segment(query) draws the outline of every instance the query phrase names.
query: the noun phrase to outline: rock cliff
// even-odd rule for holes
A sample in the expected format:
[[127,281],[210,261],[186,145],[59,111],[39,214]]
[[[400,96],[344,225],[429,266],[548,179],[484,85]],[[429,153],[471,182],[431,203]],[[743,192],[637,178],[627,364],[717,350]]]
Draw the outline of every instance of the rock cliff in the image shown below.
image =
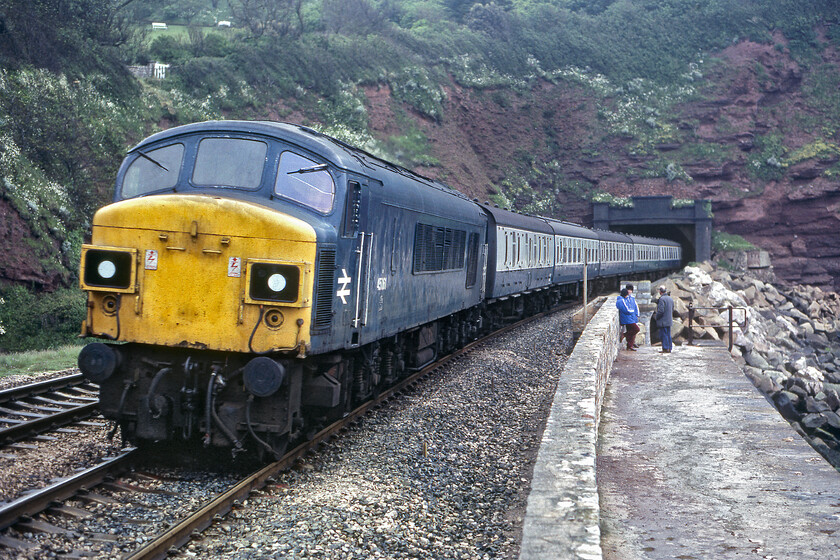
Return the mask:
[[[516,206],[591,224],[591,199],[596,192],[624,198],[635,195],[672,195],[676,198],[711,198],[715,229],[740,235],[771,253],[777,275],[787,281],[840,290],[840,136],[840,115],[835,105],[840,76],[840,55],[830,46],[804,69],[790,56],[785,38],[776,35],[774,46],[740,41],[706,62],[707,72],[695,87],[695,94],[673,106],[669,115],[660,115],[658,108],[644,107],[657,117],[648,121],[664,139],[639,148],[639,137],[610,129],[604,114],[618,111],[616,98],[595,96],[591,87],[568,80],[544,81],[527,92],[474,90],[452,86],[447,93],[447,116],[441,123],[416,118],[442,165],[417,170],[442,179],[481,201],[502,191]],[[368,89],[372,130],[384,137],[395,129],[394,103],[381,88]]]

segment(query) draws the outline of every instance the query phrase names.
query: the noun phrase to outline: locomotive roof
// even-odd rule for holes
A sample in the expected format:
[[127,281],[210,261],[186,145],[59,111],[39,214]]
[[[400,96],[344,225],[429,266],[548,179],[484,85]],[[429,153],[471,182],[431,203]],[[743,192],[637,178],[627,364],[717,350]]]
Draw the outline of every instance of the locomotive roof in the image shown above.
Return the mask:
[[381,173],[394,174],[426,185],[466,200],[470,200],[467,196],[436,180],[424,176],[398,165],[385,160],[356,147],[307,127],[288,123],[268,121],[216,120],[189,124],[176,127],[151,135],[129,150],[129,154],[150,144],[172,138],[200,133],[239,133],[261,135],[293,143],[305,149],[318,154],[345,170],[375,177]]

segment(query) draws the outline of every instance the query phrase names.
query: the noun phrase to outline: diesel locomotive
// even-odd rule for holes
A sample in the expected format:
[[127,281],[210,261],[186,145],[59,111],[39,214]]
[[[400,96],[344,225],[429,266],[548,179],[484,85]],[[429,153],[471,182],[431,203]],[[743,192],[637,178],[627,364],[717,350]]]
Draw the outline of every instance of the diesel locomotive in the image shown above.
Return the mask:
[[100,386],[100,411],[119,425],[124,438],[137,444],[178,440],[278,456],[290,442],[307,436],[396,380],[503,323],[546,308],[580,292],[584,268],[593,284],[616,284],[618,278],[649,275],[679,268],[681,247],[672,241],[591,230],[568,222],[520,214],[472,200],[442,184],[303,126],[269,122],[216,121],[180,126],[149,137],[129,151],[117,174],[114,202],[94,214],[91,242],[82,247],[79,284],[87,293],[87,314],[81,334],[103,340],[83,347],[78,360],[83,375]]

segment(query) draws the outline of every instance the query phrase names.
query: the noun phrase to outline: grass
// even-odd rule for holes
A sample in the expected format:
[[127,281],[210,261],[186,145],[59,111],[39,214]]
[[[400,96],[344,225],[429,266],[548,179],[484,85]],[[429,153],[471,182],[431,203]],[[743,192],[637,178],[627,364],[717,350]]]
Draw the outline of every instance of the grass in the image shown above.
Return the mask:
[[[150,23],[140,26],[147,32],[145,42],[148,47],[154,39],[163,36],[170,36],[185,41],[189,41],[189,26],[183,25],[167,25],[167,29],[157,30],[151,29]],[[198,26],[197,29],[200,29],[203,33],[214,32],[222,34],[232,34],[235,28],[229,28],[214,26]]]
[[716,251],[746,251],[755,250],[756,246],[737,234],[729,234],[724,232],[712,231],[712,249]]
[[11,375],[29,374],[64,370],[76,367],[76,362],[78,354],[81,349],[81,345],[67,345],[53,349],[4,354],[0,354],[0,377]]

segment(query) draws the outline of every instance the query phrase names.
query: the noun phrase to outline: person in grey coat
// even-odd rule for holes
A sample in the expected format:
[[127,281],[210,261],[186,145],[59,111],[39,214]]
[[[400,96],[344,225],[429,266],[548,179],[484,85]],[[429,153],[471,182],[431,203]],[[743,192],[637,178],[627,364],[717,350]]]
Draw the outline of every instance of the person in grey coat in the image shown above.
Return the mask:
[[668,295],[665,287],[660,285],[659,290],[660,296],[657,305],[657,309],[654,316],[659,332],[662,345],[661,353],[670,353],[673,346],[671,336],[671,330],[673,322],[673,315],[674,303],[672,298]]

